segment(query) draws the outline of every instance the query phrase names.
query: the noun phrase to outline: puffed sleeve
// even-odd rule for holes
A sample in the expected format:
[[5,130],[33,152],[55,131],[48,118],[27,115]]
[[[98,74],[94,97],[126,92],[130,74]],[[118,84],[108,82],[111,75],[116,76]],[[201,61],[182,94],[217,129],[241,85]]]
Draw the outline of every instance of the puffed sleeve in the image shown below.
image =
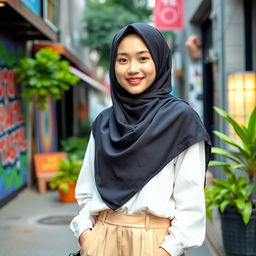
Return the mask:
[[205,237],[206,222],[205,205],[204,191],[205,171],[205,151],[204,140],[191,146],[186,150],[180,154],[178,156],[175,160],[175,180],[173,194],[173,199],[175,203],[175,212],[169,230],[170,235],[166,236],[164,241],[161,246],[164,249],[172,256],[178,256],[180,255],[189,248],[201,246]]
[[92,228],[94,224],[94,220],[89,211],[93,193],[95,186],[93,181],[94,179],[94,166],[95,148],[95,144],[94,139],[92,133],[91,133],[82,166],[78,179],[75,192],[75,196],[77,200],[80,210],[79,214],[71,221],[70,227],[75,236],[79,238],[80,234],[87,229]]

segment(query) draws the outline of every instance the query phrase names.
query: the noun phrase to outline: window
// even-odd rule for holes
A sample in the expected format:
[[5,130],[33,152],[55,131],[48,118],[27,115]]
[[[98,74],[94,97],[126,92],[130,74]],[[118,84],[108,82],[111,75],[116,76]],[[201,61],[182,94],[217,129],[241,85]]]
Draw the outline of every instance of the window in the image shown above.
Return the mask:
[[43,8],[44,12],[44,19],[51,28],[55,31],[59,30],[58,29],[59,23],[59,10],[60,4],[59,0],[44,0],[44,4]]

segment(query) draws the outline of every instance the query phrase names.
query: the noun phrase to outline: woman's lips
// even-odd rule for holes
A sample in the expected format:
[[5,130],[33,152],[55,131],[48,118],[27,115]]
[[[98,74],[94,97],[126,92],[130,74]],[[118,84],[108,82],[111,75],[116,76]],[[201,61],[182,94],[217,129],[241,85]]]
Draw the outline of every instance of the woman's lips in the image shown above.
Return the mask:
[[145,77],[130,77],[126,79],[130,85],[139,85],[144,78]]

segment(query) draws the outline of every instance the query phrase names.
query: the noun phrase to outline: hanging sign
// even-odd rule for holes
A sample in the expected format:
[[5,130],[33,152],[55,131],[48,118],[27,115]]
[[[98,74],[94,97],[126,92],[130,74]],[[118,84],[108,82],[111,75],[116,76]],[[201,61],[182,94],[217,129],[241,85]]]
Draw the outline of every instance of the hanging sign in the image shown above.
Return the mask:
[[183,1],[185,0],[156,0],[155,2],[155,6],[153,10],[154,22],[156,28],[163,31],[180,30],[184,29],[184,18]]
[[67,156],[66,152],[54,152],[56,153],[52,153],[34,154],[35,171],[37,176],[41,176],[53,173],[56,173],[59,169],[58,165],[61,159],[66,158]]
[[39,0],[22,0],[23,3],[29,8],[37,15],[40,15],[40,6],[41,4]]

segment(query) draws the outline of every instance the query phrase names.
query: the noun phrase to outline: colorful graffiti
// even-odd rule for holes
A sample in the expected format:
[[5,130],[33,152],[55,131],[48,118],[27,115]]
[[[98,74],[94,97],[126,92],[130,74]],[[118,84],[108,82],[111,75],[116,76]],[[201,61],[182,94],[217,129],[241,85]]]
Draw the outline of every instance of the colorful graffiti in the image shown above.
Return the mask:
[[17,45],[10,41],[0,36],[0,201],[8,195],[18,189],[27,182],[27,170],[26,147],[25,129],[23,113],[22,112],[22,103],[19,94],[20,96],[19,86],[15,84],[15,76],[13,70],[19,59],[23,54],[22,47]]
[[22,47],[17,47],[16,49],[12,49],[14,48],[8,50],[8,44],[12,44],[11,43],[2,37],[0,35],[0,67],[13,68],[17,63],[19,59],[23,56],[24,56],[24,51]]
[[45,153],[56,152],[57,150],[57,127],[56,106],[56,101],[52,100],[49,96],[47,99],[47,107],[45,111],[42,111],[36,110],[36,132],[37,152],[40,153]]

